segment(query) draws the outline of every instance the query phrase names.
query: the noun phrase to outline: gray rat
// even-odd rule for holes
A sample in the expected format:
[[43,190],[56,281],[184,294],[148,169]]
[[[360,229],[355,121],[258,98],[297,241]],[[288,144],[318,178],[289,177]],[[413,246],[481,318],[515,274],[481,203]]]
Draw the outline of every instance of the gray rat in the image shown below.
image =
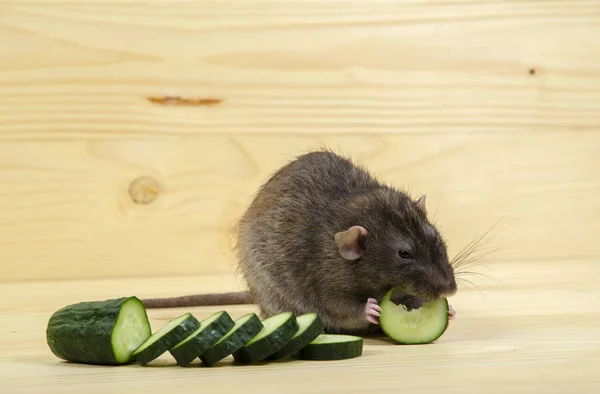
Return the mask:
[[[457,287],[453,268],[448,259],[446,245],[440,233],[427,218],[425,195],[414,201],[404,192],[379,181],[363,167],[329,150],[319,150],[303,154],[279,169],[261,186],[236,226],[237,240],[235,248],[239,272],[248,286],[249,292],[191,296],[167,299],[143,300],[148,308],[256,303],[262,319],[281,312],[290,311],[297,315],[312,312],[318,313],[328,333],[354,333],[368,331],[377,325],[380,308],[377,304],[391,287],[399,288],[392,300],[413,309],[442,296],[450,297],[456,293]],[[454,312],[450,306],[449,317],[454,318]]]

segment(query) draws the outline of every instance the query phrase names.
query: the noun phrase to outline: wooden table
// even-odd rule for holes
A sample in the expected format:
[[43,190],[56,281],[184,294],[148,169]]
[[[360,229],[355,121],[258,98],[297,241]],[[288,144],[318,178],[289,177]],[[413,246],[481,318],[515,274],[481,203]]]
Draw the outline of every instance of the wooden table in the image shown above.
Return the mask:
[[[229,357],[216,368],[178,368],[168,353],[160,357],[153,367],[130,366],[107,367],[66,364],[52,355],[45,342],[45,325],[51,313],[65,304],[88,299],[100,299],[132,294],[142,297],[171,295],[237,288],[235,280],[228,276],[208,276],[154,279],[16,283],[0,285],[0,295],[3,301],[0,313],[0,393],[198,393],[425,393],[599,393],[600,389],[600,264],[596,261],[542,261],[505,264],[490,267],[496,281],[477,282],[482,292],[472,289],[463,289],[451,301],[458,314],[446,333],[434,344],[418,346],[393,345],[384,340],[367,339],[362,357],[338,362],[291,361],[251,366],[233,366]],[[201,308],[148,310],[154,331],[171,318],[188,310],[201,319],[219,309],[214,307]],[[255,310],[252,306],[226,307],[233,317]]]

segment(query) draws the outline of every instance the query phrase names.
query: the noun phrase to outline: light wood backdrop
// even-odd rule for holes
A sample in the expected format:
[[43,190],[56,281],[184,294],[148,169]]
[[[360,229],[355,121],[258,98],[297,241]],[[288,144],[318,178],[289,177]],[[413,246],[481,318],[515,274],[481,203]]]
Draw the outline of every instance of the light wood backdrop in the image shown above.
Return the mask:
[[[272,171],[305,150],[326,146],[354,157],[387,181],[428,195],[429,204],[454,253],[501,218],[494,245],[508,247],[486,258],[487,264],[525,262],[542,265],[549,260],[581,261],[599,258],[600,252],[600,2],[579,0],[545,1],[273,1],[48,1],[4,0],[0,7],[0,281],[179,275],[232,272],[229,231],[258,186]],[[160,101],[167,95],[181,100]]]

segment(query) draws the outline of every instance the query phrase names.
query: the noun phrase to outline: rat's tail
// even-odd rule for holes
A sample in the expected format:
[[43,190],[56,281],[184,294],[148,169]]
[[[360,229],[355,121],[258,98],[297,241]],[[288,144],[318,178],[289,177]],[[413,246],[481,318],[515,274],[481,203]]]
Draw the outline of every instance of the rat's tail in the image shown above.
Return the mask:
[[168,298],[150,299],[142,300],[145,307],[149,309],[164,308],[192,307],[197,306],[209,306],[232,305],[251,304],[252,300],[249,292],[245,291],[237,292],[214,294],[202,294]]

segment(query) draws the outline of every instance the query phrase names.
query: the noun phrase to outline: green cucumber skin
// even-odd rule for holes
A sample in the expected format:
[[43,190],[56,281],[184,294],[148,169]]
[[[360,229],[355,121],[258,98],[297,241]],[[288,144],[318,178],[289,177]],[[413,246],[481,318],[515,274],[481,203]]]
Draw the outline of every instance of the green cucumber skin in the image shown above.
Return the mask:
[[363,341],[361,337],[361,340],[335,343],[330,345],[326,344],[310,344],[301,349],[297,354],[297,358],[304,360],[321,361],[331,361],[349,359],[359,357],[362,355],[363,347]]
[[263,327],[263,325],[260,319],[256,314],[252,314],[253,316],[246,321],[245,324],[238,328],[238,330],[220,343],[214,345],[199,357],[205,366],[213,366],[221,360],[235,352],[259,333]]
[[317,317],[314,321],[301,336],[292,339],[282,348],[266,358],[266,360],[273,361],[279,360],[293,355],[306,346],[324,332],[324,326],[318,314]]
[[200,323],[191,313],[187,318],[174,328],[158,339],[154,343],[138,353],[134,352],[136,362],[142,365],[145,365],[152,361],[179,343],[190,335],[200,327]]
[[176,364],[180,366],[186,366],[193,362],[193,360],[197,357],[196,348],[192,339],[190,341],[174,350],[173,348],[169,350],[170,353],[176,361]]
[[227,312],[223,311],[220,317],[208,325],[197,335],[181,346],[176,346],[170,349],[169,351],[176,361],[178,366],[185,366],[190,364],[195,359],[203,354],[228,332],[234,327],[235,323]]
[[240,349],[233,353],[234,358],[238,363],[248,364],[260,361],[264,359],[282,348],[289,342],[296,333],[299,328],[297,321],[294,315],[290,315],[290,318],[283,324],[265,337],[251,344],[242,346]]
[[[133,361],[133,357],[124,362],[117,362],[112,345],[112,333],[123,303],[131,299],[136,299],[142,309],[144,304],[136,297],[121,297],[121,298],[98,301],[86,301],[66,306],[53,313],[48,322],[46,332],[47,344],[54,355],[63,360],[76,363],[103,365],[120,365],[129,363]],[[145,314],[148,329],[150,332],[150,324]]]

